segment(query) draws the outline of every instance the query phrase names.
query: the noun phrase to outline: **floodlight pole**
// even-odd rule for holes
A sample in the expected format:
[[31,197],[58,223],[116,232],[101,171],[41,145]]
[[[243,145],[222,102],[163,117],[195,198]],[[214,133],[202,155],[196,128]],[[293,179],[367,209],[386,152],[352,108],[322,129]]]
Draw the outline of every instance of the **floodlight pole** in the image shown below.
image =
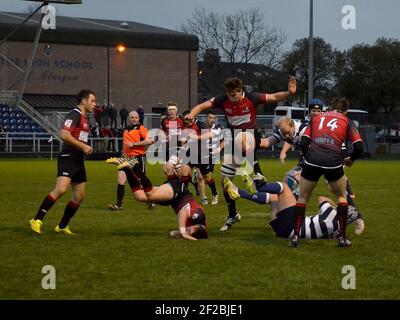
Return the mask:
[[309,36],[309,51],[308,56],[309,54],[308,67],[308,99],[307,106],[313,98],[314,72],[314,58],[313,37],[313,0],[310,0],[310,5]]
[[[22,79],[21,89],[19,90],[18,95],[16,106],[19,107],[22,101],[23,97],[32,69],[33,62],[37,49],[39,42],[40,37],[42,30],[42,23],[46,15],[46,13],[42,13],[35,37],[34,42],[30,56],[29,55],[27,66]],[[38,8],[42,8],[44,6],[49,5],[47,4],[49,3],[45,2]]]

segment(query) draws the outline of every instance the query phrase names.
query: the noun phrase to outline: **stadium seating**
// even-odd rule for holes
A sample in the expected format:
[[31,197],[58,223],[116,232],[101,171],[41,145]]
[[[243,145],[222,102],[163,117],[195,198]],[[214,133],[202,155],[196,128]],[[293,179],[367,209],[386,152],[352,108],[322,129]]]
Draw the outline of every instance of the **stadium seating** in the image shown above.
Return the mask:
[[18,109],[9,107],[6,103],[0,103],[0,124],[3,128],[4,132],[12,133],[16,132],[21,133],[47,133],[44,129],[39,126],[25,114],[25,113]]

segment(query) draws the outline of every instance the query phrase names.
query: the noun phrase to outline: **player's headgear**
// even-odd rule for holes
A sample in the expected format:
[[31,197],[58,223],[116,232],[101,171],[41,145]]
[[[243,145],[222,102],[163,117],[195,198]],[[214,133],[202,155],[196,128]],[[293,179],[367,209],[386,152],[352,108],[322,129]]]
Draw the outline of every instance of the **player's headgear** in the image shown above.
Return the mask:
[[321,100],[316,98],[317,99],[312,99],[309,104],[309,110],[311,110],[318,109],[322,111],[323,105],[322,101]]

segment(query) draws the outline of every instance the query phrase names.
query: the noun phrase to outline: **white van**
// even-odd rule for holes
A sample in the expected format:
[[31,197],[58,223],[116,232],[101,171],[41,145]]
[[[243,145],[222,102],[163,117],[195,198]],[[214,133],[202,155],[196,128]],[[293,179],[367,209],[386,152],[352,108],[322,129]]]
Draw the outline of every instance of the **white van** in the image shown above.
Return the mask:
[[[368,112],[364,110],[358,109],[348,109],[347,114],[346,114],[349,119],[353,120],[357,127],[364,126],[368,125]],[[324,111],[328,108],[324,107]]]
[[287,116],[291,118],[294,120],[303,120],[308,114],[308,109],[306,108],[295,106],[278,106],[275,108],[274,115],[274,124],[279,118]]

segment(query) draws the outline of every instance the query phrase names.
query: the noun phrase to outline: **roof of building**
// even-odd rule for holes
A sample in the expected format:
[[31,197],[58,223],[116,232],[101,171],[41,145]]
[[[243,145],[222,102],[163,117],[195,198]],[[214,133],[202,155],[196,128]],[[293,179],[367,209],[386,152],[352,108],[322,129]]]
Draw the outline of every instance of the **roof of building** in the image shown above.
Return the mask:
[[[115,46],[122,43],[127,47],[181,50],[189,50],[194,51],[198,50],[199,45],[199,41],[196,36],[176,31],[135,22],[79,18],[75,17],[56,16],[56,29],[43,29],[41,35],[40,42],[75,44],[102,46]],[[0,12],[0,40],[2,39],[17,26],[21,24],[28,16],[28,14],[3,12]],[[38,24],[40,20],[40,15],[35,15],[10,38],[10,40],[29,41],[33,41]],[[126,28],[121,27],[123,22]]]

